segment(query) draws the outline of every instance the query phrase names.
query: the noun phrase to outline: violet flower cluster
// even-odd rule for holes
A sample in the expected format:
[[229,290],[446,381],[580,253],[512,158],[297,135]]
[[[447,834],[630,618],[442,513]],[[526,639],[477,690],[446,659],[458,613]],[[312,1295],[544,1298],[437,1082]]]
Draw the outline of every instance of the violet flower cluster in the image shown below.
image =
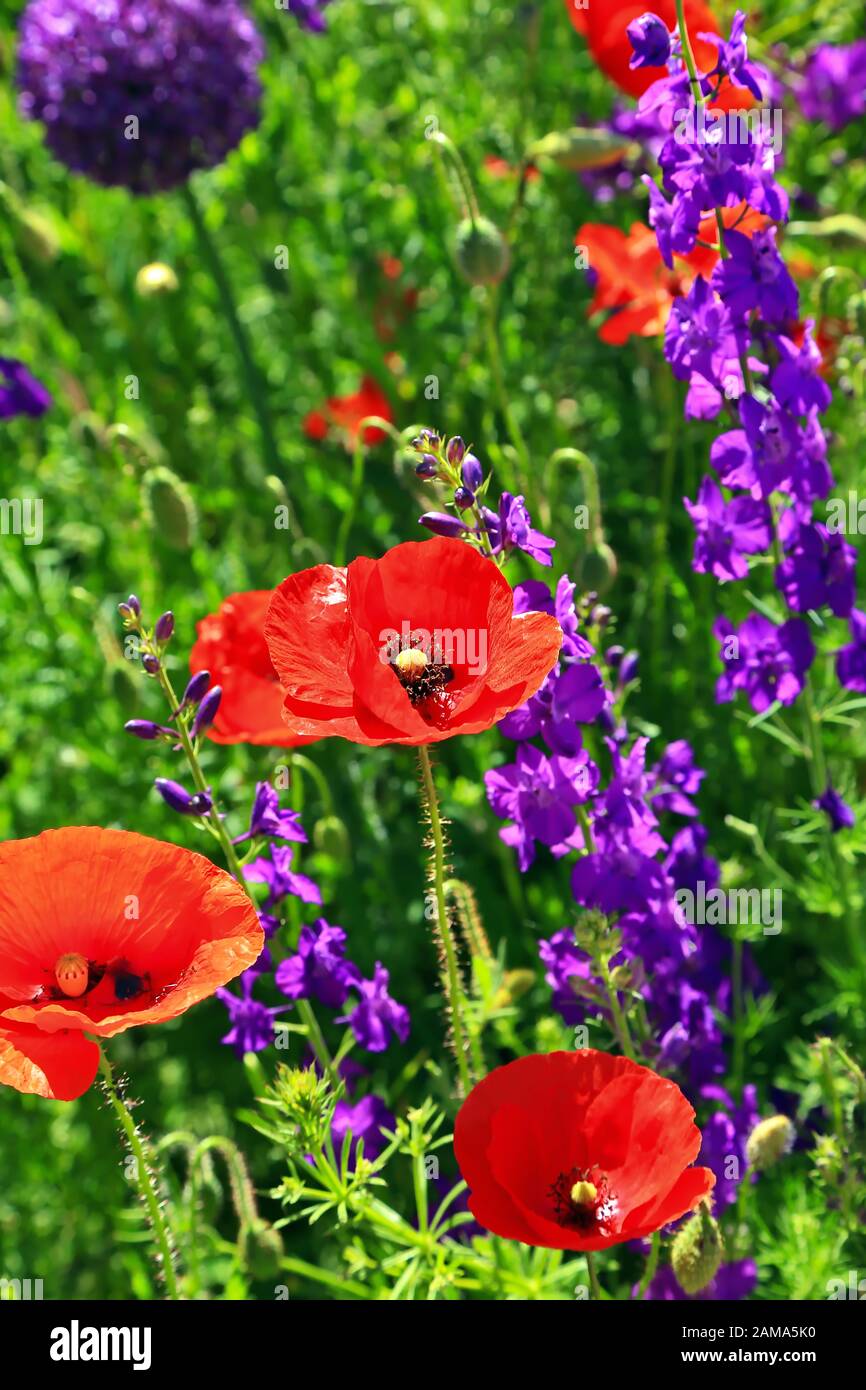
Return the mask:
[[[648,756],[648,738],[631,738],[625,720],[614,713],[637,674],[637,656],[612,645],[600,660],[582,628],[603,633],[611,616],[590,594],[576,608],[573,583],[563,575],[554,594],[539,580],[516,585],[515,610],[554,611],[565,633],[560,661],[537,695],[499,723],[501,732],[518,743],[514,761],[485,773],[486,794],[495,813],[507,822],[499,836],[515,850],[521,871],[529,870],[541,845],[557,859],[572,858],[571,890],[579,909],[600,912],[616,924],[618,948],[610,963],[615,978],[640,999],[647,1034],[639,1043],[641,1061],[677,1077],[697,1101],[725,1105],[704,1130],[711,1140],[724,1134],[725,1147],[707,1141],[701,1160],[723,1177],[725,1156],[742,1152],[752,1123],[746,1107],[735,1108],[718,1083],[726,1068],[720,1015],[731,1013],[730,943],[711,926],[689,922],[677,894],[709,892],[719,884],[719,865],[707,851],[707,832],[699,820],[695,798],[704,777],[686,740],[673,741],[653,763]],[[616,1032],[603,981],[591,952],[579,943],[579,932],[569,925],[539,945],[555,1009],[571,1027],[605,1014]],[[748,956],[744,966],[747,984],[760,984]],[[604,775],[595,755],[603,751],[609,772]]]
[[[722,255],[708,280],[698,275],[689,293],[675,300],[665,330],[664,353],[675,377],[688,385],[685,413],[688,418],[727,419],[709,454],[715,476],[705,476],[695,500],[683,499],[696,531],[693,568],[727,584],[745,579],[756,557],[773,556],[776,588],[787,613],[780,621],[754,611],[738,628],[724,615],[714,625],[725,669],[715,688],[717,703],[744,694],[757,713],[794,703],[804,689],[816,652],[809,612],[850,620],[852,641],[836,654],[839,682],[855,691],[866,691],[866,619],[854,608],[856,549],[819,519],[815,510],[834,485],[821,418],[832,399],[810,323],[799,324],[799,294],[777,246],[777,228],[788,216],[788,196],[776,178],[778,154],[762,121],[747,123],[707,110],[722,80],[749,91],[757,101],[767,88],[768,74],[749,59],[744,12],[736,12],[729,40],[715,39],[719,57],[714,70],[692,82],[681,60],[671,59],[668,74],[642,96],[638,112],[656,119],[667,134],[658,156],[662,187],[647,176],[651,220],[665,264],[695,249],[701,219],[716,211]],[[847,806],[832,814],[838,795],[831,786],[815,804],[828,811],[833,831],[850,822]],[[632,37],[639,58],[649,41],[660,43],[658,30],[645,15],[643,29]],[[748,235],[738,229],[751,208],[763,222]]]
[[138,194],[179,186],[196,169],[215,167],[259,121],[261,90],[258,70],[265,53],[261,39],[243,0],[63,0],[31,0],[20,21],[17,73],[21,114],[44,123],[47,147],[65,166],[102,184],[123,186]]
[[46,413],[52,403],[51,395],[38,379],[31,374],[24,364],[16,359],[0,357],[0,420],[8,420],[21,416],[37,418]]

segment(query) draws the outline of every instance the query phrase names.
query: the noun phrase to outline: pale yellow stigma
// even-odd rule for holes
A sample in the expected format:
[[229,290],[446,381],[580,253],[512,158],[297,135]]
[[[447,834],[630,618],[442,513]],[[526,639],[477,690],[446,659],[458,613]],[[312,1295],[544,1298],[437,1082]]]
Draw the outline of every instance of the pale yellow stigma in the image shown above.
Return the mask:
[[79,953],[67,953],[58,957],[55,967],[55,977],[58,987],[63,994],[71,998],[78,998],[87,991],[89,979],[89,969],[87,959]]
[[599,1192],[593,1183],[581,1180],[575,1183],[572,1187],[570,1193],[570,1200],[574,1205],[579,1207],[588,1206],[596,1200]]
[[400,651],[396,656],[395,663],[397,669],[402,676],[410,681],[418,680],[424,672],[428,664],[426,654],[420,648],[411,648]]

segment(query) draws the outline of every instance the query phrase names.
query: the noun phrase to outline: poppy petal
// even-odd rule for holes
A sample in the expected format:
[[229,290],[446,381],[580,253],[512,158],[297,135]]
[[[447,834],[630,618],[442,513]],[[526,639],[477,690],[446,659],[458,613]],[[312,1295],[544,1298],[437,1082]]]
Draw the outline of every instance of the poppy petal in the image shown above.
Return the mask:
[[93,1083],[99,1066],[99,1047],[76,1030],[49,1035],[36,1028],[14,1026],[0,1026],[0,1084],[8,1085],[21,1092],[51,1099],[70,1101],[82,1095]]

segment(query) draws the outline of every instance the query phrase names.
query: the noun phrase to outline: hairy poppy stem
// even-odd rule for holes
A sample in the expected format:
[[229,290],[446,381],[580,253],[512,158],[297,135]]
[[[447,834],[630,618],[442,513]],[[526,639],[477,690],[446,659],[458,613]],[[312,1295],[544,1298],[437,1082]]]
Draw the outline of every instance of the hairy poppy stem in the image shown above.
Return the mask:
[[128,1104],[120,1092],[108,1057],[100,1045],[100,1069],[105,1093],[115,1113],[134,1162],[134,1176],[139,1195],[146,1210],[157,1251],[156,1260],[165,1283],[168,1298],[174,1300],[180,1299],[175,1264],[175,1245],[170,1228],[163,1211],[163,1201],[152,1155],[131,1114]]
[[460,983],[456,951],[447,906],[445,888],[445,851],[442,821],[430,757],[426,745],[420,745],[418,750],[422,781],[423,795],[430,822],[433,849],[432,876],[436,897],[437,916],[436,920],[437,932],[445,960],[445,980],[454,1052],[460,1080],[460,1087],[465,1095],[472,1086],[467,1059],[464,1026],[462,1014]]

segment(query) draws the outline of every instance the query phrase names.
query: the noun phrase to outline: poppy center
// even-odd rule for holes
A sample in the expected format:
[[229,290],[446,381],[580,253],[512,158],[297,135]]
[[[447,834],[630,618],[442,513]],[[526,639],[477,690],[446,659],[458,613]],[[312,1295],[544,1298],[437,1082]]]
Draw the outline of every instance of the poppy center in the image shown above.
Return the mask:
[[399,651],[390,664],[413,706],[427,723],[443,729],[446,725],[454,707],[454,697],[446,688],[454,679],[454,669],[445,662],[431,658],[421,647],[413,646]]
[[573,1168],[560,1173],[550,1190],[556,1220],[560,1225],[589,1234],[607,1235],[613,1232],[613,1223],[618,1206],[616,1199],[611,1197],[606,1176],[595,1167],[588,1169]]
[[60,955],[55,963],[54,972],[57,987],[64,996],[71,998],[78,998],[86,992],[89,986],[90,970],[87,958],[79,953],[72,952]]

